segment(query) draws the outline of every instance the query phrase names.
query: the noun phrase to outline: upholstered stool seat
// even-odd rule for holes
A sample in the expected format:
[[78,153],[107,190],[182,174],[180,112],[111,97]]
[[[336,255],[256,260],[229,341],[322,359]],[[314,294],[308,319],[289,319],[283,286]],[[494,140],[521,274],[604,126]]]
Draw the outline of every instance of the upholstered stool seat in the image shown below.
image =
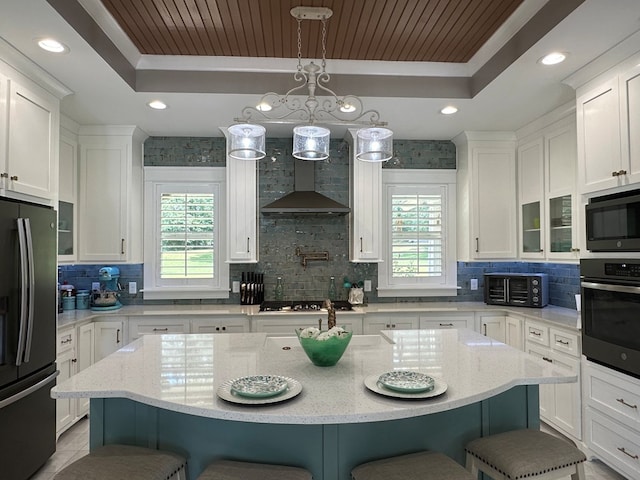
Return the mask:
[[256,463],[227,460],[218,460],[209,465],[198,477],[197,480],[312,480],[312,476],[310,472],[302,468],[288,466]]
[[134,446],[113,444],[100,447],[66,467],[55,476],[53,480],[114,480],[118,479],[137,480],[186,480],[186,459],[174,453]]
[[569,442],[555,436],[535,430],[525,429],[496,434],[471,441],[466,447],[467,457],[467,468],[476,479],[479,471],[486,473],[495,480],[540,479],[550,480],[562,478],[571,475],[572,480],[585,480],[584,468],[585,454]]
[[424,451],[416,453],[381,459],[362,464],[354,468],[351,473],[353,480],[405,480],[410,479],[433,480],[473,480],[473,476],[460,465],[445,455],[440,453],[429,451]]

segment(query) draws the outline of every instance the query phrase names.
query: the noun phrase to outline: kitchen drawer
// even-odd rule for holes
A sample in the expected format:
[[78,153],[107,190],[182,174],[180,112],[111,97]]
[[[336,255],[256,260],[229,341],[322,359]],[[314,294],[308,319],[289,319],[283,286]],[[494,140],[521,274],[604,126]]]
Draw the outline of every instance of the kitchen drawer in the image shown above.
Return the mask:
[[464,328],[474,329],[475,317],[473,313],[454,313],[454,314],[439,312],[434,312],[426,314],[421,314],[419,325],[421,329],[442,329],[453,328],[457,329]]
[[527,321],[525,325],[525,338],[527,341],[531,341],[544,346],[549,346],[549,329],[546,325],[534,322]]
[[585,389],[586,399],[589,405],[597,409],[630,427],[637,429],[640,434],[640,381],[585,361]]
[[75,332],[75,328],[71,328],[58,333],[57,340],[57,354],[67,351],[75,347],[76,336]]
[[131,342],[143,335],[152,334],[175,334],[190,333],[190,322],[187,320],[177,319],[172,317],[166,318],[156,318],[156,319],[140,317],[129,317],[129,338]]
[[556,329],[552,327],[549,330],[550,345],[554,350],[579,358],[580,354],[580,337],[576,334]]
[[592,408],[588,406],[586,413],[587,444],[592,452],[629,478],[640,478],[640,434],[629,429]]

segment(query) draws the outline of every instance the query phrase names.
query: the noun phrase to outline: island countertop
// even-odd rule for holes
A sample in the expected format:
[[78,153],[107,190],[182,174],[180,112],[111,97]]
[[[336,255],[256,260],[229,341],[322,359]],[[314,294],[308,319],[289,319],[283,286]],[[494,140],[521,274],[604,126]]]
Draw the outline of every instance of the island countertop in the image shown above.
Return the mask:
[[[335,424],[373,422],[406,418],[446,411],[481,401],[520,385],[575,382],[578,377],[568,371],[472,331],[451,329],[447,330],[389,330],[377,335],[354,336],[342,359],[334,367],[317,367],[310,362],[295,337],[268,337],[263,333],[231,334],[185,334],[144,336],[58,385],[52,391],[53,398],[125,398],[171,411],[204,417],[245,422],[283,424]],[[221,384],[235,378],[257,374],[280,375],[293,378],[302,384],[302,393],[284,402],[258,406],[233,404],[219,398],[215,392]],[[416,370],[448,383],[448,390],[435,398],[406,400],[388,397],[369,391],[364,383],[366,377],[400,369]]]

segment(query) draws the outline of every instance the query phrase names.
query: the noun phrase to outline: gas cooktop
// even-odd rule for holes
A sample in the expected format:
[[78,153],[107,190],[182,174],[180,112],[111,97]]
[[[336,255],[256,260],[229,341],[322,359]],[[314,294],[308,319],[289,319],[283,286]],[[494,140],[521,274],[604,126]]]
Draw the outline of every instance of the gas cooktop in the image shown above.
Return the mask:
[[[270,312],[271,311],[287,311],[300,312],[321,311],[324,301],[265,301],[260,304],[260,311]],[[348,311],[352,310],[352,305],[347,301],[342,301],[338,300],[333,302],[336,311]]]

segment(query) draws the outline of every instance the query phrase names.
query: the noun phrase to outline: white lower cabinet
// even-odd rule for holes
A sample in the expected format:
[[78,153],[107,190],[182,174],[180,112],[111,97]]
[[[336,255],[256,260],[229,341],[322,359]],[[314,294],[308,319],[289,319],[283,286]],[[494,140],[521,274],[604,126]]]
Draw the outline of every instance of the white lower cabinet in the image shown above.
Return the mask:
[[250,324],[248,318],[243,315],[238,316],[227,316],[221,317],[215,316],[204,319],[199,319],[191,320],[191,333],[199,333],[203,334],[214,333],[246,333],[250,332]]
[[405,315],[401,314],[393,313],[388,314],[384,313],[378,313],[374,314],[367,314],[363,322],[363,334],[377,334],[382,330],[388,330],[395,329],[400,330],[415,329],[419,328],[420,318],[418,314],[409,314]]
[[127,343],[124,329],[124,325],[126,321],[126,317],[109,317],[109,320],[98,321],[94,322],[95,348],[94,355],[96,361],[100,360],[121,348]]
[[419,319],[419,329],[425,329],[466,328],[476,330],[475,323],[474,312],[461,313],[461,312],[452,313],[446,312],[429,312],[427,313],[421,313]]
[[[318,320],[322,319],[322,329],[327,330],[327,316],[325,312],[321,312],[316,316],[312,314],[305,314],[299,315],[293,314],[270,314],[263,316],[257,316],[253,318],[253,331],[258,332],[266,332],[268,336],[295,336],[295,330],[299,328],[314,327],[318,327]],[[341,315],[337,314],[337,325],[342,327],[356,335],[362,334],[362,315],[353,315],[355,314]]]
[[523,334],[524,328],[524,318],[509,314],[505,318],[505,343],[519,350],[524,350],[524,338]]
[[[63,382],[92,364],[94,360],[93,353],[94,348],[93,323],[88,323],[78,327],[72,326],[58,331],[57,357],[56,362],[59,373],[57,383]],[[78,420],[89,413],[89,400],[85,398],[73,399],[56,399],[56,432],[58,436],[70,427]]]
[[586,404],[585,413],[585,442],[590,451],[613,468],[628,478],[640,478],[640,382],[635,378],[593,363],[583,358],[582,362],[584,385],[583,393]]
[[480,333],[486,336],[503,343],[506,343],[506,315],[493,312],[484,312],[476,314],[477,318],[476,324],[477,322],[480,327]]
[[574,383],[540,385],[540,418],[568,436],[578,440],[582,439],[582,410],[580,372],[580,351],[579,334],[548,326],[539,322],[525,321],[525,351],[530,354],[543,360],[566,369],[577,375],[578,381]]
[[131,342],[145,335],[178,334],[190,333],[190,322],[188,317],[164,316],[144,316],[138,317],[130,316],[128,319],[128,341]]

